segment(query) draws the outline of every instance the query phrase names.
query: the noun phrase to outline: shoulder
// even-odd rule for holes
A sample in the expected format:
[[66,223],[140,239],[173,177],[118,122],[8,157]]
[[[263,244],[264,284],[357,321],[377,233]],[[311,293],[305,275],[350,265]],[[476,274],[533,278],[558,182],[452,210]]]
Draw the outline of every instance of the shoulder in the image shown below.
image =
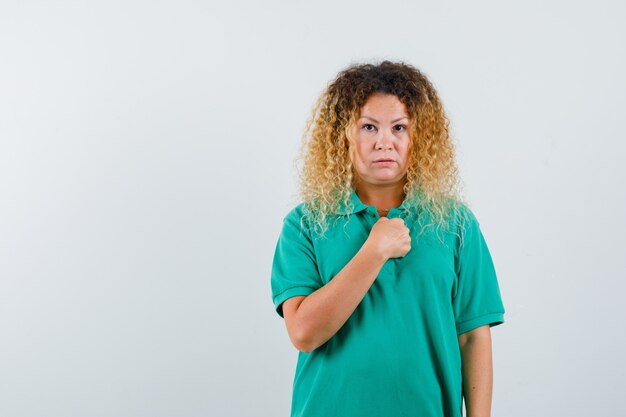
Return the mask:
[[284,215],[283,220],[288,220],[286,219],[292,220],[296,219],[298,220],[302,218],[303,217],[304,209],[304,203],[299,203],[293,207]]
[[469,206],[466,202],[459,202],[459,214],[457,219],[459,227],[475,227],[479,225],[479,223],[475,213]]
[[456,237],[457,241],[455,246],[458,251],[462,250],[468,241],[473,241],[477,233],[480,233],[480,224],[476,215],[472,208],[465,202],[458,202],[458,204],[453,221],[454,225],[454,230],[456,230]]
[[283,217],[283,230],[297,231],[300,236],[304,235],[308,237],[310,236],[310,230],[308,217],[306,215],[306,209],[304,203],[299,203],[287,212]]
[[297,225],[304,230],[306,222],[305,207],[304,203],[299,203],[291,209],[285,214],[282,221],[291,225]]

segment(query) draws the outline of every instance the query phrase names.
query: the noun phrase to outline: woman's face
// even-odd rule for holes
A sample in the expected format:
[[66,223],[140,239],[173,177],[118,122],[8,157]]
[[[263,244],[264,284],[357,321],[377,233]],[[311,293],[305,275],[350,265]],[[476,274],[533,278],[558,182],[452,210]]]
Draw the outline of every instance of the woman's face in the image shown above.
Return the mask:
[[[404,177],[406,173],[410,139],[408,127],[409,119],[405,105],[394,95],[376,93],[370,97],[361,109],[359,118],[351,128],[351,135],[355,143],[355,151],[351,156],[354,168],[361,181],[376,185],[386,185],[398,182],[404,182]],[[382,159],[388,162],[378,162]]]

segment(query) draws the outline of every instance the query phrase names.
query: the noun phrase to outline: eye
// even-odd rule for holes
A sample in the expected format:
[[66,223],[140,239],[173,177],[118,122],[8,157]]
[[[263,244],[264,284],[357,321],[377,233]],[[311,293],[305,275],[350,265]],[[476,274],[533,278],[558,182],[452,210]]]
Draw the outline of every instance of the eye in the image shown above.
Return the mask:
[[376,129],[374,125],[370,124],[365,124],[361,127],[365,130],[369,132],[373,132]]
[[402,132],[402,131],[406,131],[406,125],[400,124],[395,126],[396,130]]

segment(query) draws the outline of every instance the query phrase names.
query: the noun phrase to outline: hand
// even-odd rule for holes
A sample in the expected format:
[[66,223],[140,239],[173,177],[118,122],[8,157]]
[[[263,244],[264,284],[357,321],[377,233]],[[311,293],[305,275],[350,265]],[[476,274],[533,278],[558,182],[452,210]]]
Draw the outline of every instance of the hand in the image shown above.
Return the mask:
[[390,219],[386,217],[382,217],[373,225],[368,238],[368,242],[379,251],[383,255],[385,260],[391,258],[402,257],[406,255],[411,248],[410,230],[406,226],[402,218],[394,218]]

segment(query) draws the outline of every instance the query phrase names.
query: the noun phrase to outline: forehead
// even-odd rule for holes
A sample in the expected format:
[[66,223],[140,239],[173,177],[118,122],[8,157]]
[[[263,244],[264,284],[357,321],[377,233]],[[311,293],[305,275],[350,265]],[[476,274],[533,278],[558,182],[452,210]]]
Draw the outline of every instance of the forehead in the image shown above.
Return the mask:
[[399,117],[404,116],[408,117],[408,113],[406,107],[397,96],[389,94],[375,93],[369,97],[360,109],[360,117],[361,117],[373,114],[393,116]]

